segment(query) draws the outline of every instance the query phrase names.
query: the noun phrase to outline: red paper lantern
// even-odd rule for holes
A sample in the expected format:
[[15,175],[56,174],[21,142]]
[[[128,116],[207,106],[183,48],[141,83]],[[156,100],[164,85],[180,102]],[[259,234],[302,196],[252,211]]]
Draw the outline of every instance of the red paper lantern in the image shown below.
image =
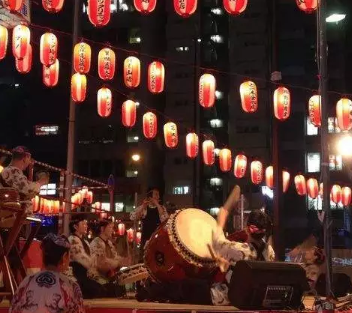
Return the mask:
[[258,185],[262,182],[263,178],[263,164],[259,161],[252,161],[251,164],[251,179],[253,184],[257,184]]
[[317,127],[320,127],[321,125],[321,96],[319,95],[313,95],[309,100],[308,108],[310,120],[313,125]]
[[43,65],[43,82],[45,86],[50,87],[54,87],[58,84],[59,74],[59,61],[57,58],[56,61],[53,65],[47,66]]
[[352,192],[350,187],[343,187],[341,193],[341,201],[344,206],[349,206],[351,202],[351,198]]
[[74,68],[75,72],[82,74],[86,74],[90,71],[91,63],[91,48],[87,43],[81,42],[77,44],[76,44],[74,48]]
[[119,223],[118,226],[118,233],[121,237],[122,236],[124,235],[126,230],[125,228],[125,224],[123,223]]
[[230,14],[234,15],[238,15],[242,13],[246,8],[247,6],[248,0],[223,0],[223,4],[226,11]]
[[338,185],[333,185],[331,189],[330,198],[331,196],[331,201],[335,203],[336,204],[337,204],[341,201],[341,197],[342,191],[340,186]]
[[290,178],[290,173],[288,171],[284,170],[283,170],[282,174],[283,184],[283,191],[284,193],[287,192],[288,188],[289,188]]
[[144,136],[148,139],[154,139],[157,134],[157,117],[154,113],[150,112],[148,112],[143,115],[143,132]]
[[146,14],[150,13],[155,10],[157,0],[134,0],[134,5],[136,10],[139,12]]
[[273,184],[274,186],[273,179],[273,166],[268,166],[265,171],[265,179],[267,187],[271,188],[272,190],[273,188]]
[[128,242],[133,242],[134,240],[134,230],[131,228],[127,230],[127,236]]
[[122,122],[125,127],[132,127],[135,125],[136,121],[136,104],[135,102],[131,100],[128,100],[124,102],[122,106]]
[[27,50],[27,54],[21,59],[17,59],[15,60],[16,66],[17,71],[22,74],[26,74],[30,72],[32,67],[32,48],[30,44]]
[[194,13],[196,11],[197,7],[197,0],[174,0],[174,6],[175,12],[179,15],[183,17],[188,17]]
[[137,58],[132,56],[127,58],[126,58],[124,62],[124,82],[127,88],[135,88],[139,86],[140,82],[140,77],[141,67],[140,60]]
[[317,198],[317,197],[319,193],[319,189],[317,180],[315,178],[311,178],[307,180],[307,188],[308,196],[313,199]]
[[88,0],[88,6],[87,10],[89,19],[92,24],[96,27],[102,27],[108,24],[110,20],[111,10],[111,0]]
[[251,81],[245,81],[247,82],[243,82],[240,86],[240,92],[242,108],[246,113],[253,113],[257,111],[258,105],[258,97],[257,88],[255,83]]
[[141,243],[141,232],[136,232],[136,236],[135,240],[137,245]]
[[8,41],[8,32],[7,28],[1,25],[0,26],[0,60],[4,59],[6,55],[7,51]]
[[175,148],[178,144],[178,133],[177,126],[176,124],[172,122],[169,122],[164,125],[164,137],[165,145],[169,148]]
[[215,160],[215,152],[214,154],[215,145],[213,141],[211,140],[205,140],[202,145],[202,152],[203,160],[204,164],[210,166],[214,164]]
[[64,4],[64,0],[42,0],[42,5],[45,10],[51,13],[56,13],[62,10]]
[[94,192],[90,191],[88,192],[86,197],[87,201],[88,204],[92,204],[93,202],[93,193]]
[[56,36],[52,33],[46,33],[41,36],[40,45],[40,60],[43,65],[48,66],[54,64],[57,59],[58,41]]
[[219,160],[220,170],[224,172],[228,172],[231,170],[232,166],[232,155],[231,150],[224,148],[226,149],[221,149],[219,153]]
[[296,189],[298,195],[302,196],[306,195],[307,191],[306,180],[304,176],[299,174],[300,175],[296,175],[294,180]]
[[237,178],[243,178],[245,174],[247,166],[247,158],[245,155],[241,154],[240,154],[235,157],[234,171],[234,176]]
[[352,128],[351,115],[350,116],[352,109],[352,102],[351,100],[346,98],[342,98],[337,102],[336,109],[337,122],[339,127],[342,131],[346,131],[351,129]]
[[275,90],[274,95],[274,113],[276,118],[282,121],[283,121],[289,118],[290,114],[291,101],[290,97],[290,93],[288,89],[284,87],[280,87]]
[[3,5],[8,9],[11,11],[20,11],[20,10],[22,7],[24,0],[3,0]]
[[312,13],[317,10],[317,8],[319,3],[318,1],[320,0],[296,0],[297,6],[298,6],[300,10],[304,11],[306,13]]
[[77,73],[76,73],[72,76],[71,81],[71,96],[74,102],[75,102],[79,103],[84,101],[86,97],[87,81],[87,79],[85,75]]
[[104,48],[102,49],[101,49],[98,55],[98,71],[99,77],[103,80],[111,80],[114,78],[116,62],[116,58],[115,54],[113,50],[109,48]]
[[195,133],[188,133],[186,137],[186,152],[188,157],[190,158],[194,158],[198,155],[199,147],[199,142],[198,135]]
[[212,108],[215,102],[216,80],[215,77],[211,74],[204,74],[200,77],[199,84],[199,102],[202,107],[207,108]]
[[110,89],[108,88],[102,87],[104,88],[99,89],[97,95],[97,111],[99,116],[105,118],[110,116],[111,115],[112,105],[112,93]]
[[148,88],[151,93],[157,94],[163,92],[164,89],[165,71],[164,65],[161,62],[155,61],[149,65],[148,70]]
[[16,59],[23,59],[27,54],[28,49],[29,51],[30,41],[30,31],[28,27],[24,25],[18,25],[13,29],[12,44],[12,48],[13,54]]

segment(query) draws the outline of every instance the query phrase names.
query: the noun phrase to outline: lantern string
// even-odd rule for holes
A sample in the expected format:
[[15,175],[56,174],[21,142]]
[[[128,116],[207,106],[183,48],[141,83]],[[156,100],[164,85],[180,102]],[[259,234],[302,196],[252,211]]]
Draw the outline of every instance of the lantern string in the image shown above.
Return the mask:
[[[127,49],[112,45],[109,43],[105,43],[97,41],[84,37],[80,37],[80,39],[88,43],[97,45],[103,47],[108,47],[113,50],[120,51],[134,55],[138,55],[162,61],[166,63],[171,63],[188,67],[201,70],[205,72],[209,72],[226,75],[233,76],[237,76],[244,80],[249,80],[259,81],[271,84],[275,86],[284,86],[289,87],[293,89],[299,89],[315,93],[319,91],[319,88],[311,88],[304,86],[290,83],[276,82],[265,78],[247,75],[234,72],[231,72],[218,69],[200,66],[195,65],[184,62],[178,61],[163,57],[154,55],[139,51]],[[73,37],[71,33],[62,31],[32,23],[30,25],[38,29],[50,31],[71,37]],[[343,96],[351,96],[352,98],[352,93],[340,92],[333,90],[328,90],[328,93]]]

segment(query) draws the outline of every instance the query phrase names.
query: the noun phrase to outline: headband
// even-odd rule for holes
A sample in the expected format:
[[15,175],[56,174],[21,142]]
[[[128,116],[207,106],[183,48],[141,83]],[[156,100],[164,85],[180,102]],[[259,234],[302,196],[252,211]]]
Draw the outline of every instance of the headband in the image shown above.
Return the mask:
[[266,232],[266,230],[264,229],[259,229],[257,226],[253,225],[248,225],[248,229],[251,235],[252,234],[262,234]]
[[50,233],[42,240],[45,241],[52,241],[55,245],[60,246],[64,248],[70,249],[70,245],[66,237],[62,236],[59,236],[52,233]]

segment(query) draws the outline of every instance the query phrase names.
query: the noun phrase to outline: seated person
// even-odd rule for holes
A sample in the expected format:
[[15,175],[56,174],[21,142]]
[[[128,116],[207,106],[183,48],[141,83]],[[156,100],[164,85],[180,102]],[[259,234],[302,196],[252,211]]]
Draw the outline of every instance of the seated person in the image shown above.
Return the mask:
[[72,268],[73,274],[81,288],[84,298],[88,299],[97,298],[103,298],[106,293],[102,285],[93,280],[88,277],[88,271],[97,266],[96,264],[91,256],[91,252],[90,250],[89,243],[84,239],[87,234],[88,226],[87,221],[85,215],[79,215],[79,216],[71,220],[70,225],[69,225],[71,234],[69,240],[71,246],[70,251],[70,265]]
[[240,195],[240,188],[236,186],[225,204],[221,209],[218,216],[218,228],[213,237],[213,247],[216,260],[222,272],[227,273],[220,279],[220,283],[209,280],[199,279],[189,279],[179,282],[174,282],[167,284],[154,283],[149,280],[146,281],[145,287],[137,293],[137,300],[142,301],[146,299],[157,301],[167,301],[183,303],[207,305],[211,304],[216,305],[226,305],[230,304],[228,297],[228,285],[230,281],[232,272],[229,268],[230,265],[234,265],[238,260],[258,260],[273,261],[275,257],[272,247],[264,241],[269,219],[267,215],[260,211],[255,211],[251,213],[248,219],[246,231],[248,235],[247,242],[236,242],[227,240],[224,235],[223,228],[226,223],[227,218],[231,210],[238,202]]
[[43,239],[42,244],[44,269],[36,274],[32,275],[26,277],[19,286],[13,298],[9,312],[12,313],[50,313],[54,312],[67,313],[84,313],[83,300],[80,288],[77,283],[72,281],[62,273],[68,269],[69,263],[69,252],[70,246],[66,237],[49,234]]
[[125,289],[117,284],[116,275],[119,269],[123,266],[128,266],[130,262],[129,262],[128,258],[123,258],[119,256],[111,240],[114,229],[114,225],[112,221],[106,220],[100,220],[96,232],[97,237],[90,243],[91,254],[96,264],[89,272],[89,276],[94,280],[103,286],[104,286],[107,292],[106,297],[119,297],[125,295]]
[[[32,161],[30,152],[27,148],[20,146],[12,149],[12,156],[11,163],[5,168],[3,170],[0,175],[0,185],[3,187],[8,187],[16,189],[19,193],[22,200],[31,200],[35,195],[39,194],[40,188],[42,186],[48,184],[48,176],[43,176],[36,182],[32,182],[27,179],[23,172],[26,170]],[[26,214],[32,214],[32,206],[29,201],[26,210]]]

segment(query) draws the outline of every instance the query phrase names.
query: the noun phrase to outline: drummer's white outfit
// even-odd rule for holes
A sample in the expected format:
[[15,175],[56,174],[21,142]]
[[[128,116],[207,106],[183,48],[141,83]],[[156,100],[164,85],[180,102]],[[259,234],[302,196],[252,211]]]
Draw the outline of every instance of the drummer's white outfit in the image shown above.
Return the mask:
[[[243,243],[232,241],[227,240],[224,235],[222,230],[218,229],[218,231],[214,234],[213,243],[213,247],[216,253],[223,258],[233,265],[240,260],[257,260],[258,256],[255,248],[249,243]],[[211,290],[211,295],[212,301],[214,305],[229,305],[230,303],[228,296],[228,285],[230,282],[232,274],[230,269],[226,274],[226,281],[221,283],[216,283],[212,285]],[[265,261],[275,261],[275,253],[271,245],[266,244],[264,249],[262,253],[262,256]]]
[[[135,221],[146,218],[148,206],[146,206],[140,205],[142,206],[138,206],[130,215],[130,219],[133,221]],[[163,222],[168,219],[169,216],[166,208],[164,207],[166,206],[161,205],[162,209],[160,213],[159,210],[158,210],[160,221]]]

